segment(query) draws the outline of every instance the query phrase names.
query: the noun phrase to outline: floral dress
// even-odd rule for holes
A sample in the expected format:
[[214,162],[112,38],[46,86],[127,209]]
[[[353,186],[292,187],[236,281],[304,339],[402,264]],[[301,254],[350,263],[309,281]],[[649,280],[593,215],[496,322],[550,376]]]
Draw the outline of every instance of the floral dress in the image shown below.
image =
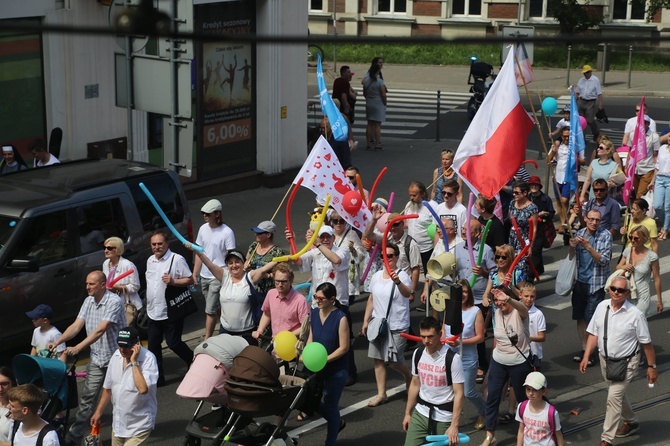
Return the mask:
[[509,243],[514,249],[517,254],[523,247],[521,243],[518,239],[514,228],[511,223],[512,216],[514,217],[519,227],[524,240],[529,240],[529,234],[530,220],[533,215],[538,213],[538,207],[533,203],[531,202],[523,208],[516,208],[514,203],[510,205],[509,210],[510,228],[509,239]]
[[[275,245],[263,255],[259,255],[256,251],[257,242],[253,242],[248,250],[249,262],[251,270],[254,270],[262,267],[271,262],[273,258],[281,256],[285,254],[281,248]],[[263,278],[257,283],[257,288],[261,293],[265,294],[275,286],[272,278]]]

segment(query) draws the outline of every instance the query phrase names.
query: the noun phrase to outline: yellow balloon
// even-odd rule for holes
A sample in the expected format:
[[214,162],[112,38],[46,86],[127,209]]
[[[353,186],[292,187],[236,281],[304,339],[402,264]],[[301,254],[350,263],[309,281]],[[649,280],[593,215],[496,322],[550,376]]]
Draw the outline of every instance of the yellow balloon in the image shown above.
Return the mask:
[[296,356],[296,344],[298,340],[296,336],[292,332],[288,331],[282,331],[275,336],[274,341],[274,350],[279,358],[286,361],[292,361]]

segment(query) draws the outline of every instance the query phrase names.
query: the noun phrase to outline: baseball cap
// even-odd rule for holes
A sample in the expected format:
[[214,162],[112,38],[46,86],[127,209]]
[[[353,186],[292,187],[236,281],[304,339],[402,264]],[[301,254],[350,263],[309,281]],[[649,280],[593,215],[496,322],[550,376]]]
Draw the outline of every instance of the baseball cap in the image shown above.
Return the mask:
[[584,74],[588,72],[592,71],[592,67],[589,65],[584,65],[582,70],[582,74]]
[[226,264],[232,257],[235,257],[239,259],[243,262],[246,260],[244,254],[238,250],[229,250],[226,255],[225,260]]
[[205,203],[201,209],[201,212],[208,213],[212,213],[216,211],[220,211],[222,210],[222,206],[219,200],[213,199],[211,199]]
[[40,304],[35,308],[31,311],[25,313],[28,318],[35,319],[44,318],[51,319],[53,316],[53,308],[46,304]]
[[263,221],[256,226],[251,228],[251,230],[258,234],[265,233],[274,233],[276,229],[276,225],[273,222],[269,221]]
[[373,204],[376,204],[381,206],[386,210],[388,207],[388,202],[386,199],[382,198],[378,198],[374,200]]
[[529,179],[528,184],[530,185],[534,185],[532,184],[539,185],[541,188],[542,186],[541,179],[537,176],[531,176]]
[[528,374],[524,383],[524,386],[529,386],[537,390],[547,387],[547,382],[546,378],[542,373],[538,372],[532,372]]
[[117,339],[117,344],[122,347],[131,347],[140,341],[140,336],[138,330],[134,327],[125,327],[120,330]]
[[327,234],[331,236],[334,236],[334,232],[332,227],[327,225],[323,225],[320,229],[318,233],[318,236],[320,236],[324,234]]

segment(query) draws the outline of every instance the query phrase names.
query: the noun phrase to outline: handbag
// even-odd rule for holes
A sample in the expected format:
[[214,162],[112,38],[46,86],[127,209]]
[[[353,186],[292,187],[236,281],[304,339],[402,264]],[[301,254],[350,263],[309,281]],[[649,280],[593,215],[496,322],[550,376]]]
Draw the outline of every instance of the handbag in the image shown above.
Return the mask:
[[[189,287],[182,287],[171,285],[167,285],[165,292],[165,298],[167,306],[168,318],[170,320],[177,320],[182,319],[198,311],[197,305]],[[170,273],[175,254],[173,254],[168,271]]]
[[565,260],[561,264],[556,278],[555,287],[555,293],[564,296],[572,290],[577,271],[576,254],[571,260],[569,253]]
[[138,309],[130,300],[129,294],[124,290],[123,292],[124,300],[124,307],[126,319],[127,326],[134,326],[136,319],[137,321]]
[[367,332],[367,337],[370,342],[373,342],[383,337],[387,336],[388,330],[388,319],[396,287],[395,282],[393,284],[385,317],[380,319],[372,318],[369,322]]
[[551,247],[557,235],[555,227],[552,221],[548,220],[543,221],[544,227],[544,237],[542,247],[547,249]]
[[625,380],[627,372],[629,361],[635,354],[622,358],[615,359],[608,356],[607,348],[608,316],[610,306],[608,305],[605,315],[604,328],[604,338],[603,336],[605,354],[606,368],[606,379],[615,382],[621,382]]

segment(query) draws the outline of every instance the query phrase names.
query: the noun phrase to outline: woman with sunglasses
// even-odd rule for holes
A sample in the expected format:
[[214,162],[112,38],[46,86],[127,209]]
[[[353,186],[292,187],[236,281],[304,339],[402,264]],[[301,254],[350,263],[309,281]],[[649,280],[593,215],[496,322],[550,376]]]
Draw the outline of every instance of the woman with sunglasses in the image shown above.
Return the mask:
[[310,319],[310,331],[307,343],[318,342],[325,347],[328,355],[326,365],[318,374],[318,379],[323,387],[323,400],[320,404],[318,411],[327,422],[326,446],[334,446],[339,432],[345,428],[346,424],[340,417],[339,407],[339,401],[348,377],[348,353],[350,345],[349,327],[345,313],[340,309],[335,286],[327,281],[317,287],[313,297],[318,307],[311,310]]
[[[404,353],[407,344],[406,339],[401,336],[402,332],[407,332],[410,326],[409,303],[412,282],[410,276],[405,272],[397,268],[397,263],[400,253],[400,249],[396,244],[388,243],[386,247],[386,255],[392,272],[390,276],[385,268],[375,274],[371,282],[371,290],[367,303],[361,332],[369,338],[368,356],[374,360],[374,369],[377,387],[377,395],[367,403],[368,407],[374,407],[388,403],[388,398],[386,393],[387,365],[402,375],[408,388],[412,378],[411,374],[405,362]],[[377,322],[386,319],[388,329],[384,333]],[[372,319],[376,320],[369,330],[378,330],[379,336],[372,332],[368,333],[368,328]]]
[[349,306],[353,304],[355,297],[360,296],[360,288],[361,284],[359,267],[365,257],[366,251],[357,232],[334,210],[330,215],[330,223],[333,229],[335,238],[334,245],[338,247],[342,247],[349,250],[351,257],[349,268]]
[[[513,201],[509,208],[509,243],[514,249],[515,253],[519,253],[525,245],[518,239],[516,231],[511,222],[512,217],[514,217],[520,230],[523,240],[533,245],[535,236],[538,228],[538,208],[531,200],[529,196],[530,187],[528,183],[524,181],[516,181],[513,186]],[[535,229],[535,233],[532,240],[529,238],[531,221]],[[523,266],[528,278],[527,264],[524,261]]]
[[626,247],[631,247],[630,239],[633,228],[639,225],[646,227],[649,233],[649,238],[644,244],[644,246],[658,254],[658,245],[657,240],[658,234],[655,220],[647,216],[646,214],[649,209],[649,203],[641,198],[633,201],[633,203],[630,209],[631,217],[627,220],[627,224],[621,228],[620,232],[623,236],[626,233],[628,241]]
[[612,142],[608,140],[600,143],[597,148],[597,158],[591,162],[587,170],[586,178],[584,182],[580,199],[582,203],[586,203],[588,194],[588,199],[595,198],[595,193],[589,186],[597,179],[603,179],[608,182],[608,187],[613,187],[616,185],[608,179],[617,172],[619,166],[613,158],[614,150]]
[[460,188],[457,197],[458,202],[461,203],[462,199],[463,182],[459,177],[457,172],[452,167],[453,163],[454,153],[450,150],[446,149],[441,151],[441,166],[434,170],[432,184],[434,185],[431,192],[431,200],[438,204],[442,203],[444,200],[442,193],[444,183],[448,180],[452,179],[458,181]]
[[[254,232],[255,240],[250,246],[247,252],[244,268],[248,271],[260,268],[271,262],[274,257],[284,256],[284,251],[274,243],[274,234],[277,226],[271,221],[264,221],[255,226],[250,229]],[[258,290],[264,295],[274,287],[274,283],[273,278],[269,272],[258,282]]]
[[659,259],[658,254],[649,249],[645,245],[649,238],[649,232],[647,228],[641,225],[634,226],[630,233],[629,238],[631,246],[624,249],[621,259],[616,268],[618,270],[622,269],[633,276],[630,278],[635,281],[636,291],[635,295],[631,294],[630,300],[635,305],[646,315],[650,304],[651,291],[649,285],[651,279],[653,278],[657,299],[657,313],[661,313],[663,309]]
[[[483,296],[483,305],[486,307],[491,307],[491,291],[496,287],[501,286],[510,270],[511,265],[514,259],[514,249],[509,245],[503,245],[496,248],[494,256],[495,267],[490,270],[488,283]],[[525,269],[521,264],[525,262],[522,259],[516,266],[512,275],[510,284],[514,287],[519,283],[526,280]]]
[[487,398],[485,406],[485,419],[486,437],[480,446],[493,446],[496,442],[495,435],[498,419],[500,401],[509,381],[518,402],[522,402],[527,399],[523,383],[526,377],[532,370],[529,360],[530,356],[530,342],[528,312],[527,308],[517,299],[517,294],[512,288],[501,286],[491,290],[494,305],[500,310],[495,312],[494,334],[495,344],[488,373]]
[[[103,264],[102,268],[107,280],[108,289],[113,292],[122,297],[125,303],[131,302],[138,310],[143,307],[143,303],[138,293],[140,286],[140,280],[137,267],[129,260],[122,257],[124,250],[124,245],[123,240],[118,237],[110,237],[104,241],[104,254],[106,259]],[[130,270],[134,270],[133,273],[121,279],[110,288],[109,285],[113,279]]]

